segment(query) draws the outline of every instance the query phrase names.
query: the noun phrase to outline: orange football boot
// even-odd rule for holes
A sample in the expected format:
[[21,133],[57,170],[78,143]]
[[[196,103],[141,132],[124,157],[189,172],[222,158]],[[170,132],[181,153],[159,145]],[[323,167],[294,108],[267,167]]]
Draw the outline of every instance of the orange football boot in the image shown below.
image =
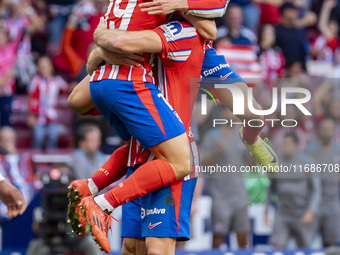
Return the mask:
[[107,253],[111,252],[110,251],[110,245],[108,239],[108,232],[109,228],[112,234],[111,221],[111,217],[118,222],[118,220],[113,217],[109,214],[105,212],[98,206],[94,200],[94,196],[89,196],[82,199],[81,204],[82,211],[86,216],[86,220],[90,227],[94,241],[99,245],[101,250]]
[[86,230],[86,217],[82,213],[80,206],[81,199],[92,195],[88,187],[88,182],[87,178],[82,180],[77,180],[72,182],[68,188],[69,188],[68,199],[69,197],[68,213],[67,211],[68,220],[67,220],[71,227],[73,232],[79,237],[81,238],[85,236]]

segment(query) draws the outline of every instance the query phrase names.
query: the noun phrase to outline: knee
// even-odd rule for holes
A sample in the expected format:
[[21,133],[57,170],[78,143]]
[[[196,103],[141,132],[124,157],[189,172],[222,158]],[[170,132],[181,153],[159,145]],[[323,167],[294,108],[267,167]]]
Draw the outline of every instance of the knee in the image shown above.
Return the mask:
[[68,99],[68,105],[71,109],[77,113],[79,112],[76,110],[79,110],[77,106],[77,99],[75,93],[72,92],[69,96]]
[[124,255],[134,255],[134,253],[126,248],[126,247],[123,246],[122,249],[121,254]]
[[188,148],[183,148],[181,155],[181,159],[176,163],[176,171],[175,169],[176,175],[178,180],[181,179],[190,174],[191,170],[191,162],[192,160],[191,155],[191,151],[189,145]]
[[122,248],[122,252],[121,250],[122,255],[132,255],[136,254],[136,248],[134,244],[128,242],[124,242]]
[[147,255],[164,255],[164,252],[160,251],[161,250],[154,247],[151,247],[147,249]]

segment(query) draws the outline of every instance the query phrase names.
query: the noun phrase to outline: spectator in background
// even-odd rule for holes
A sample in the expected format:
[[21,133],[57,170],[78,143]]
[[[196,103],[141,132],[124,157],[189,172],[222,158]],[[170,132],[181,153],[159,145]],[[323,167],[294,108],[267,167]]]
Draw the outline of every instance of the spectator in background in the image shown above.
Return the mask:
[[97,125],[91,124],[83,124],[78,128],[77,133],[78,148],[75,152],[71,164],[75,172],[75,179],[86,179],[90,176],[92,176],[94,172],[101,168],[101,167],[106,161],[109,157],[99,151],[101,144],[101,132]]
[[298,18],[296,21],[296,27],[304,29],[308,27],[313,26],[315,25],[317,21],[317,17],[315,13],[311,11],[310,10],[310,6],[308,5],[308,1],[304,0],[285,0],[285,2],[289,3],[293,3],[296,7],[298,11]]
[[47,20],[48,22],[47,4],[45,0],[33,0],[32,2],[32,6],[34,9],[40,21],[41,26],[39,30],[35,31],[37,32],[32,35],[31,43],[32,45],[32,52],[37,54],[40,55],[45,55],[47,54],[46,49],[47,51],[46,46],[48,41],[46,28]]
[[4,20],[0,20],[0,74],[0,109],[1,121],[0,126],[6,126],[10,125],[10,117],[12,110],[12,101],[13,95],[15,91],[15,82],[14,71],[17,55],[17,50],[20,38],[18,35],[15,40],[10,40],[8,27],[6,25]]
[[38,31],[42,32],[44,29],[44,24],[37,14],[32,6],[31,7],[30,1],[18,0],[14,0],[9,3],[7,7],[8,11],[8,15],[6,18],[6,22],[9,28],[10,32],[10,37],[13,38],[21,37],[18,49],[17,56],[18,54],[15,71],[16,83],[16,88],[21,92],[26,92],[27,87],[30,83],[31,79],[35,72],[35,65],[33,56],[31,50],[31,36]]
[[[217,34],[218,39],[216,40],[215,47],[218,55],[223,55],[230,66],[234,68],[243,79],[251,78],[254,79],[262,77],[262,71],[257,56],[255,46],[257,39],[255,34],[249,29],[242,25],[243,16],[241,7],[235,4],[231,4],[228,8],[225,16],[226,26],[219,28]],[[248,84],[248,86],[254,86],[254,84]]]
[[335,138],[337,142],[340,142],[340,110],[339,112],[340,106],[340,85],[337,79],[327,79],[323,84],[319,86],[313,94],[313,117],[316,124],[326,117],[331,118],[335,121],[336,127],[336,134]]
[[0,129],[0,154],[17,154],[16,139],[16,133],[14,129],[10,127],[4,127]]
[[[299,61],[295,61],[286,65],[286,72],[285,76],[288,78],[296,78],[300,76],[305,74],[305,69],[304,71],[303,63]],[[291,79],[290,82],[294,82],[294,79]]]
[[281,48],[286,60],[286,65],[290,65],[294,62],[300,62],[305,70],[306,67],[306,57],[305,40],[306,40],[304,31],[296,26],[296,23],[298,19],[298,12],[297,7],[292,3],[288,2],[283,4],[280,8],[280,15],[281,13],[280,23],[276,27],[276,37],[277,45]]
[[[244,174],[245,186],[248,194],[249,202],[252,204],[266,204],[267,192],[270,182],[268,178],[266,178],[266,175],[260,172],[256,171],[252,172],[248,172]],[[255,159],[252,155],[247,152],[243,152],[244,161],[245,165],[250,167],[257,166],[257,163]]]
[[284,0],[253,0],[259,5],[260,11],[260,22],[259,20],[260,25],[267,24],[275,25],[278,24],[280,17],[279,7],[282,5]]
[[323,3],[318,24],[318,28],[321,33],[315,40],[312,46],[311,52],[313,56],[316,60],[323,61],[334,63],[336,62],[336,57],[339,52],[339,39],[338,34],[339,30],[339,26],[336,20],[330,17],[332,9],[337,5],[337,0],[328,0]]
[[48,40],[47,53],[53,57],[60,54],[60,44],[64,28],[67,22],[68,15],[69,15],[76,0],[47,0],[47,4],[49,16],[49,21],[47,25],[48,31],[49,31]]
[[[232,232],[236,232],[239,248],[247,248],[247,234],[249,230],[248,207],[248,202],[247,193],[242,173],[236,173],[220,172],[208,176],[205,180],[206,187],[212,199],[212,210],[211,214],[213,235],[213,248],[218,249],[224,243],[226,235]],[[219,127],[211,129],[205,136],[200,146],[200,150],[202,165],[207,166],[217,166],[226,167],[229,165],[239,170],[243,164],[243,148],[235,129],[226,124]],[[227,119],[235,119],[227,107],[221,108],[220,116]]]
[[[36,191],[34,184],[35,179],[34,174],[32,170],[31,159],[28,155],[19,154],[17,151],[16,140],[16,133],[14,129],[10,127],[4,127],[0,129],[0,146],[1,150],[4,155],[0,155],[0,175],[3,175],[5,179],[16,187],[21,193],[23,197],[26,202],[22,201],[22,206],[26,207],[26,203],[29,204],[32,200],[35,195]],[[0,204],[0,218],[4,216],[7,211],[6,205]]]
[[244,27],[242,24],[243,20],[243,16],[241,7],[235,4],[230,4],[225,15],[224,14],[226,25],[219,28],[217,32],[217,39],[216,44],[221,40],[226,37],[230,40],[232,45],[255,45],[257,41],[256,35],[248,28]]
[[[318,211],[321,198],[321,183],[319,178],[311,178],[310,172],[302,171],[294,172],[276,172],[272,179],[268,190],[267,199],[265,220],[268,224],[268,210],[272,195],[275,191],[278,197],[273,232],[272,231],[271,241],[275,249],[286,249],[291,236],[295,238],[296,243],[299,248],[306,248],[311,238],[311,228],[315,215]],[[287,133],[284,138],[282,145],[283,153],[280,159],[280,164],[289,168],[291,166],[310,165],[313,161],[305,154],[299,152],[299,137],[294,133]]]
[[285,119],[296,120],[298,124],[294,127],[280,127],[273,132],[273,137],[274,135],[275,139],[273,139],[275,150],[279,154],[283,153],[284,149],[282,145],[285,136],[290,133],[293,132],[299,137],[299,151],[304,151],[307,145],[308,141],[307,131],[305,125],[304,117],[305,117],[301,111],[294,105],[287,105],[286,108],[286,115],[284,116],[280,116],[278,117],[282,119],[281,120]]
[[337,244],[339,237],[340,199],[339,201],[339,171],[333,169],[340,164],[340,144],[335,141],[336,130],[334,119],[327,118],[320,121],[317,132],[318,136],[318,140],[313,141],[307,149],[307,152],[314,158],[316,163],[322,168],[322,173],[320,174],[322,187],[322,197],[319,211],[316,216],[315,229],[314,234],[317,235],[320,229],[322,235],[323,245],[325,248],[338,245]]
[[93,42],[93,34],[98,24],[100,19],[104,14],[107,7],[107,0],[95,0],[91,1],[81,1],[74,6],[73,10],[68,19],[63,35],[61,50],[61,54],[53,60],[56,67],[69,74],[73,77],[80,77],[79,82],[85,76],[87,75],[85,64]]
[[243,17],[244,17],[243,21],[243,25],[248,28],[254,31],[257,29],[258,24],[260,15],[260,11],[256,0],[233,0],[233,4],[235,4],[239,5],[242,9]]
[[284,68],[285,60],[280,48],[276,45],[276,41],[275,28],[269,24],[260,26],[258,39],[259,41],[259,50],[258,54],[263,73],[263,78],[265,79],[265,83],[270,89],[272,86],[271,79],[281,78],[284,74]]
[[48,139],[46,147],[52,149],[57,147],[58,137],[58,116],[57,111],[58,101],[58,97],[61,90],[67,91],[67,84],[61,77],[55,76],[53,67],[50,57],[43,56],[38,59],[37,64],[38,73],[32,79],[29,89],[29,103],[28,108],[29,112],[28,119],[28,125],[33,128],[33,148],[40,149],[43,147],[46,133]]

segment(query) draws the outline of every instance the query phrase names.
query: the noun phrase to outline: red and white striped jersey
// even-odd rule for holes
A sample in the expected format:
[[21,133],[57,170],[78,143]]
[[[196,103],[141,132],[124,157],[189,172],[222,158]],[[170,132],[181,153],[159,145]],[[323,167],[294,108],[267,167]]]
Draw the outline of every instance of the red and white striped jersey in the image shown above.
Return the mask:
[[37,120],[37,124],[43,125],[50,122],[56,121],[58,118],[57,109],[58,101],[58,97],[61,91],[67,91],[67,83],[59,76],[45,78],[39,75],[33,76],[28,92],[29,96],[29,100],[28,111],[36,115]]
[[328,40],[327,40],[325,36],[321,35],[319,35],[312,44],[312,49],[316,52],[317,52],[316,60],[332,63],[335,63],[337,54],[339,54],[339,39],[338,37],[334,37]]
[[[182,120],[186,128],[194,160],[193,163],[193,170],[191,174],[185,178],[185,180],[198,176],[194,169],[199,163],[199,154],[196,142],[194,141],[193,134],[191,130],[191,115],[196,97],[200,87],[192,82],[199,81],[204,55],[204,40],[200,38],[194,27],[182,22],[171,22],[153,30],[162,38],[163,50],[159,57],[156,75],[157,73],[158,86],[164,97],[168,101],[178,114]],[[150,151],[144,151],[140,144],[136,139],[132,138],[128,165],[132,166],[136,164],[141,164],[153,160],[154,156]]]
[[265,82],[268,86],[268,82],[272,79],[280,78],[283,77],[284,73],[285,60],[283,55],[278,49],[274,49],[272,48],[263,51],[260,56],[259,59],[262,69],[263,78],[268,81]]
[[[106,14],[104,15],[107,26],[110,29],[118,29],[132,31],[136,31],[153,29],[166,22],[166,15],[150,15],[145,12],[141,12],[139,5],[140,4],[148,1],[145,0],[110,0],[110,2]],[[152,72],[151,54],[148,53],[143,55],[145,59],[141,67],[129,66],[105,65],[98,68],[91,77],[91,81],[96,81],[108,79],[114,79],[128,81],[133,81],[154,83]]]

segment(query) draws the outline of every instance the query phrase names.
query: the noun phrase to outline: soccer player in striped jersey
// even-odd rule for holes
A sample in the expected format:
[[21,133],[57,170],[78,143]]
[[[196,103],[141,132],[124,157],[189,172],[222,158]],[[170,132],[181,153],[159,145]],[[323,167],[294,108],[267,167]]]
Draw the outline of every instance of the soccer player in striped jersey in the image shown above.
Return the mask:
[[[182,22],[172,22],[150,31],[132,32],[125,36],[122,43],[133,52],[146,51],[151,49],[144,46],[148,43],[157,51],[162,52],[159,56],[164,68],[159,63],[158,70],[158,79],[162,82],[158,83],[164,95],[179,114],[186,128],[193,152],[194,162],[198,161],[198,151],[190,130],[191,113],[195,99],[189,100],[190,95],[194,97],[198,94],[198,87],[194,92],[190,85],[190,78],[196,78],[199,82],[200,70],[196,68],[198,63],[202,63],[204,56],[204,42],[192,26]],[[196,177],[194,173],[178,181],[149,193],[139,199],[136,199],[123,206],[123,231],[124,243],[123,254],[125,254],[135,242],[143,242],[145,237],[149,253],[155,249],[164,254],[174,254],[176,240],[188,240],[190,236],[189,222],[191,202],[196,182]],[[144,149],[136,139],[132,139],[130,146],[129,167],[127,175],[129,180],[131,174],[138,170],[141,165],[153,160],[153,156],[149,151]],[[95,36],[100,46],[109,48],[121,45],[117,41],[123,32],[114,30],[98,29]],[[103,242],[97,239],[106,250],[108,242]],[[109,192],[104,195],[99,195],[110,201]],[[84,198],[81,203],[85,205],[90,198]],[[141,43],[142,37],[147,43]],[[147,39],[144,34],[149,34]],[[155,211],[154,208],[160,208]]]
[[[102,167],[104,168],[102,169],[100,169],[102,170],[98,172],[102,172],[103,170],[104,169],[105,169],[107,173],[107,171],[106,168],[109,167],[113,168],[112,167],[112,165],[110,167],[110,164]],[[112,159],[111,162],[112,163],[119,161],[120,160],[114,160],[114,157],[110,158]],[[126,154],[123,155],[122,153],[119,154],[124,157],[122,157],[123,159]],[[223,61],[221,62],[225,61],[223,57]],[[221,60],[221,58],[218,59]],[[112,176],[113,175],[109,176],[112,177]],[[120,163],[122,162],[117,162]],[[125,164],[120,164],[123,165]],[[109,179],[111,178],[106,178]],[[215,54],[216,56],[216,53]]]
[[[139,5],[142,7],[141,11],[146,12],[153,15],[166,14],[179,10],[184,11],[189,14],[204,18],[216,18],[221,17],[224,13],[228,4],[229,0],[213,0],[203,1],[189,0],[185,1],[177,0],[156,0],[144,3]],[[269,165],[273,167],[278,166],[278,159],[275,152],[263,141],[259,135],[265,125],[265,117],[256,115],[249,110],[248,105],[245,105],[244,115],[236,116],[246,122],[251,119],[260,119],[264,121],[264,125],[260,127],[253,127],[246,125],[240,129],[240,136],[246,147],[253,155],[259,164],[265,166],[269,169]],[[240,88],[245,96],[245,101],[248,101],[247,85],[234,69],[229,66],[223,56],[218,56],[214,48],[209,43],[206,47],[205,57],[202,68],[202,78],[205,83],[211,83],[223,79],[225,83],[229,83]],[[233,111],[233,97],[231,91],[224,89],[216,89],[221,98],[221,101]],[[74,105],[73,109],[82,113],[86,110],[90,111],[93,107],[90,100],[84,100],[82,104],[79,100],[72,100]],[[210,34],[204,28],[198,31],[205,39],[210,40],[203,34]],[[253,97],[253,102],[254,108],[259,110],[262,108]],[[215,69],[222,66],[217,72],[209,73],[209,70]],[[77,93],[81,88],[79,86]],[[224,78],[228,75],[228,79]],[[88,96],[81,98],[89,98]]]
[[[145,163],[120,185],[112,190],[105,196],[91,197],[92,200],[84,205],[90,215],[96,214],[100,217],[107,218],[101,209],[110,211],[127,202],[163,186],[171,184],[181,179],[190,173],[190,149],[182,121],[174,110],[168,103],[154,84],[151,72],[150,54],[143,54],[145,60],[138,66],[127,66],[105,65],[98,68],[91,77],[90,91],[92,99],[96,107],[117,131],[124,141],[128,141],[133,134],[145,149],[150,149],[155,156],[155,160]],[[137,23],[132,17],[135,10],[138,14],[137,1],[127,1],[125,9],[121,10],[121,5],[111,2],[106,15],[105,28],[133,29],[132,25]],[[80,198],[77,194],[80,190],[73,181],[70,188],[70,205],[68,214],[72,228],[76,228],[72,221],[83,224],[82,229],[84,224],[76,219],[77,205]],[[142,45],[145,52],[158,52],[162,47],[154,49],[153,42]],[[95,224],[92,228],[93,233],[104,229]],[[119,52],[126,51],[125,44],[115,48]],[[143,31],[142,35],[148,39],[148,31]],[[89,181],[93,180],[92,187],[98,187],[94,178]],[[100,204],[101,208],[97,211],[94,210],[99,207],[95,204]],[[83,236],[85,231],[81,231],[78,236]],[[151,26],[155,23],[146,22]],[[139,42],[147,41],[142,38]],[[190,33],[197,35],[194,31]],[[109,16],[114,13],[114,17]]]
[[[204,1],[188,0],[184,1],[178,0],[152,0],[154,1],[144,3],[140,5],[143,12],[147,12],[151,15],[160,15],[167,14],[175,10],[180,10],[185,11],[189,14],[195,15],[204,18],[215,18],[220,17],[221,10],[223,14],[223,5],[227,6],[229,0],[210,0]],[[238,115],[237,117],[247,123],[248,120],[255,119],[261,119],[264,123],[264,125],[257,127],[252,127],[246,124],[239,131],[240,137],[246,147],[256,159],[257,163],[270,169],[275,169],[278,165],[278,159],[276,154],[270,146],[258,136],[266,124],[266,120],[265,116],[256,115],[251,112],[246,104],[244,107],[244,115]],[[247,85],[234,69],[230,67],[223,56],[218,56],[211,43],[206,46],[205,57],[202,68],[202,83],[209,84],[221,83],[231,84],[242,90],[246,103],[248,100]],[[229,108],[233,111],[233,97],[231,91],[220,88],[216,90],[222,101]],[[261,110],[262,106],[257,102],[255,98],[252,98],[254,109]],[[212,70],[216,70],[218,71],[208,72]]]

